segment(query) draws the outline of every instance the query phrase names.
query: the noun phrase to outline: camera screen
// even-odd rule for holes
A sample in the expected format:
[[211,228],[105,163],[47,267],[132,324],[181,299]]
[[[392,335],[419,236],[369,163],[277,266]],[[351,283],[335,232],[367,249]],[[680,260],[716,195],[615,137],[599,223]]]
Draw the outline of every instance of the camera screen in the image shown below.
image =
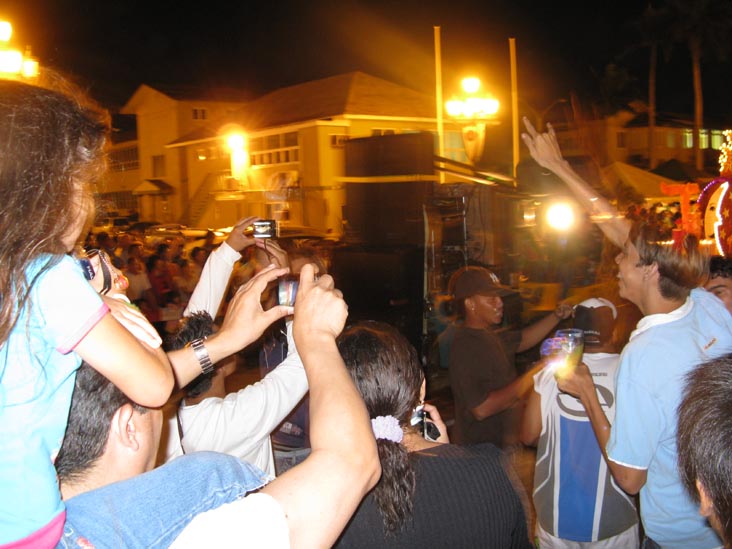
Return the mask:
[[290,306],[294,306],[297,291],[299,284],[299,278],[294,276],[288,276],[280,278],[278,288],[278,303],[281,305]]
[[277,236],[277,224],[275,220],[261,220],[259,221],[255,221],[252,226],[253,228],[253,232],[252,236],[255,238],[273,238]]

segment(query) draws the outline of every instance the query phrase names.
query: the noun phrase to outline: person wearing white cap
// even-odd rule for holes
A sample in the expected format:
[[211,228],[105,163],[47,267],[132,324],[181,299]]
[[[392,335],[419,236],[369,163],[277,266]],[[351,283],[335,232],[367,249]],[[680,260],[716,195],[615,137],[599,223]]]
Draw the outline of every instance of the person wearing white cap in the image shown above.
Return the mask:
[[[540,547],[586,547],[601,548],[616,547],[631,548],[639,546],[638,516],[634,501],[613,480],[596,439],[587,413],[578,399],[559,390],[552,368],[543,368],[534,378],[534,390],[529,396],[521,427],[521,441],[526,445],[537,446],[533,499],[536,512],[536,534]],[[603,298],[589,298],[575,308],[574,327],[583,331],[585,344],[582,360],[588,367],[603,409],[609,421],[613,422],[615,413],[615,377],[620,357],[612,340],[617,311],[611,302]]]
[[518,376],[514,364],[515,354],[528,349],[540,342],[558,323],[572,314],[571,305],[560,304],[555,311],[522,330],[497,331],[503,319],[503,297],[516,292],[499,284],[497,276],[484,268],[471,266],[457,271],[450,280],[450,289],[456,303],[458,316],[465,320],[456,328],[451,346],[449,365],[450,384],[455,403],[455,424],[451,437],[457,444],[474,444],[488,442],[504,448],[517,443],[517,417],[513,408],[531,387],[531,375]]

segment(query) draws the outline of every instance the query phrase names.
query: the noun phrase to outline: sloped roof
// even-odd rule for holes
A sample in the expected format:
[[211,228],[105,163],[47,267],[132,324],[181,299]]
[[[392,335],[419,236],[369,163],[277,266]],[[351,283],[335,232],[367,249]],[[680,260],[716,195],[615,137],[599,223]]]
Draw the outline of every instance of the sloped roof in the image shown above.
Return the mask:
[[683,182],[695,181],[701,178],[706,179],[711,179],[704,173],[699,171],[693,166],[687,163],[682,162],[676,159],[670,159],[670,160],[663,162],[656,167],[651,172],[663,177]]
[[133,114],[138,104],[149,94],[157,94],[162,95],[173,101],[201,101],[233,103],[244,103],[248,99],[242,90],[228,88],[224,88],[185,86],[156,86],[145,84],[141,84],[123,106],[118,110],[122,114]]
[[603,175],[608,179],[610,183],[614,184],[619,180],[628,185],[636,189],[647,201],[658,202],[668,202],[672,199],[661,191],[661,184],[671,185],[680,183],[678,181],[664,177],[622,162],[616,161],[603,169]]
[[233,102],[244,102],[252,98],[246,92],[240,89],[227,87],[216,87],[185,85],[150,85],[150,87],[177,101],[210,101]]
[[[231,116],[225,122],[235,122],[250,131],[311,120],[320,120],[349,115],[419,118],[435,118],[435,103],[432,97],[394,83],[357,71],[291,86],[273,91],[247,104]],[[214,137],[223,120],[216,125],[209,124],[204,128],[200,128],[175,141],[171,145]]]

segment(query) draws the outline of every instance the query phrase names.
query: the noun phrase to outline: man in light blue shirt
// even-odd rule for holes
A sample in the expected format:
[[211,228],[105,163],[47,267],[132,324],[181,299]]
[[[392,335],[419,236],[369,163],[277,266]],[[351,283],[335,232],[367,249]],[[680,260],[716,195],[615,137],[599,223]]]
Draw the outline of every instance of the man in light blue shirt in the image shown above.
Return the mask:
[[642,521],[645,533],[643,548],[714,548],[722,544],[685,491],[678,472],[676,439],[677,411],[686,374],[702,363],[732,351],[732,317],[718,298],[699,288],[708,273],[708,258],[699,250],[696,237],[687,234],[671,242],[663,242],[654,227],[640,223],[632,225],[622,217],[571,169],[561,155],[553,130],[540,135],[527,123],[528,134],[523,137],[535,160],[561,177],[592,215],[608,238],[622,249],[616,258],[620,296],[636,304],[644,316],[622,352],[616,385],[616,416],[612,429],[600,405],[588,368],[582,364],[573,375],[558,382],[560,389],[576,396],[585,408],[616,483],[630,494],[640,493]]

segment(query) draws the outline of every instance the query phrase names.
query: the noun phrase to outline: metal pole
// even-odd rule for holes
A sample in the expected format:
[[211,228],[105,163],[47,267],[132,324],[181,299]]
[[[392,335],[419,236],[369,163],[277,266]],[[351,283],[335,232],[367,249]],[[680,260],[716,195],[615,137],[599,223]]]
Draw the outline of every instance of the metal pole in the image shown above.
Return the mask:
[[517,184],[517,168],[520,160],[519,156],[520,152],[519,145],[519,125],[517,77],[516,56],[516,44],[515,38],[509,38],[511,76],[512,123],[513,135],[513,167],[512,174],[514,181],[514,188]]
[[[441,51],[440,26],[434,26],[435,70],[435,78],[436,112],[438,139],[438,153],[440,157],[444,157],[444,131],[442,87]],[[445,183],[445,175],[443,171],[440,171],[439,178],[440,183]]]

